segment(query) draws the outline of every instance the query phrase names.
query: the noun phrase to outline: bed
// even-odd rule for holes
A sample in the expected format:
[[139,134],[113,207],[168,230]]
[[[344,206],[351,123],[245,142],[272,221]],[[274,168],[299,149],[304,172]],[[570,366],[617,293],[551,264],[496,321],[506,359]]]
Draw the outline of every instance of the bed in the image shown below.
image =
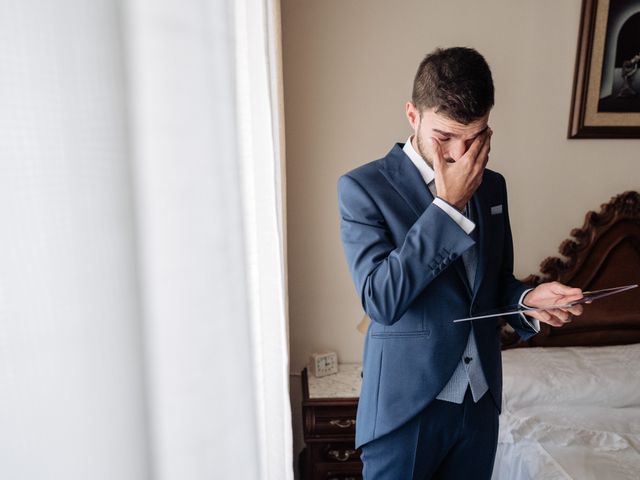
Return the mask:
[[[559,329],[543,324],[541,332],[525,343],[507,325],[503,325],[503,406],[493,480],[586,479],[640,479],[640,288],[613,297],[605,298],[586,306],[583,315]],[[613,198],[597,212],[588,212],[583,227],[572,230],[570,238],[562,243],[559,250],[564,258],[551,257],[542,262],[540,273],[524,280],[534,284],[555,280],[589,290],[629,284],[640,283],[640,193],[626,192]]]

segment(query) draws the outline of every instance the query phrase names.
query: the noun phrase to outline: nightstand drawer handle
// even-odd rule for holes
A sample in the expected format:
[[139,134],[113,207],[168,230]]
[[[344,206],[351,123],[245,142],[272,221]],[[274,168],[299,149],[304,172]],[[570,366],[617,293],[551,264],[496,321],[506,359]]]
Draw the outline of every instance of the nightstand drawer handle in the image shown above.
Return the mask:
[[332,450],[328,451],[328,456],[333,459],[343,462],[348,461],[351,457],[357,453],[356,450],[347,449],[342,453],[338,450]]
[[336,426],[340,428],[348,428],[354,426],[355,426],[356,421],[354,419],[350,419],[348,420],[330,420],[329,423],[334,426]]

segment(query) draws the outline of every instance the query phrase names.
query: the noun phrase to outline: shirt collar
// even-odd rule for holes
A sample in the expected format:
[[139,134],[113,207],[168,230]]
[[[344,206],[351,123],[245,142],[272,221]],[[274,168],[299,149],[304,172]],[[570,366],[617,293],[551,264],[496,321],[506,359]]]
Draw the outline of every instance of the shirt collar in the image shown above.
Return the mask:
[[419,171],[424,181],[428,186],[435,178],[435,174],[433,170],[422,157],[414,148],[411,141],[414,135],[411,135],[407,140],[403,148],[404,153],[406,154]]

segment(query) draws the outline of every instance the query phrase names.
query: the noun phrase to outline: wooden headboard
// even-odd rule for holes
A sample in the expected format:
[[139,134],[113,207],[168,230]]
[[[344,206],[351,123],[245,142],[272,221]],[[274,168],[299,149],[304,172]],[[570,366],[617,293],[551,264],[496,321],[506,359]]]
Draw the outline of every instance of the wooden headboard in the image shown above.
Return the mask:
[[[640,284],[640,193],[629,191],[611,198],[610,202],[602,205],[600,212],[589,211],[586,215],[584,225],[571,231],[572,238],[563,241],[558,251],[566,258],[550,257],[541,262],[540,275],[531,275],[522,281],[533,285],[555,280],[568,285],[579,287],[586,291],[630,284]],[[585,305],[583,314],[560,328],[541,323],[541,332],[526,342],[520,341],[520,337],[507,325],[503,326],[502,348],[550,346],[595,346],[640,343],[640,288]]]

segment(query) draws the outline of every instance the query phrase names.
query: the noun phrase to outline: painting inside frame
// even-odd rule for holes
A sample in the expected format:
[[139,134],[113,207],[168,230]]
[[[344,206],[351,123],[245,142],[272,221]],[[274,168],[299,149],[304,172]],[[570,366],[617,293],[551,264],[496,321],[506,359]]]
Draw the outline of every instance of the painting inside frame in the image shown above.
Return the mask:
[[569,138],[640,138],[640,0],[584,0],[582,11],[569,133]]

